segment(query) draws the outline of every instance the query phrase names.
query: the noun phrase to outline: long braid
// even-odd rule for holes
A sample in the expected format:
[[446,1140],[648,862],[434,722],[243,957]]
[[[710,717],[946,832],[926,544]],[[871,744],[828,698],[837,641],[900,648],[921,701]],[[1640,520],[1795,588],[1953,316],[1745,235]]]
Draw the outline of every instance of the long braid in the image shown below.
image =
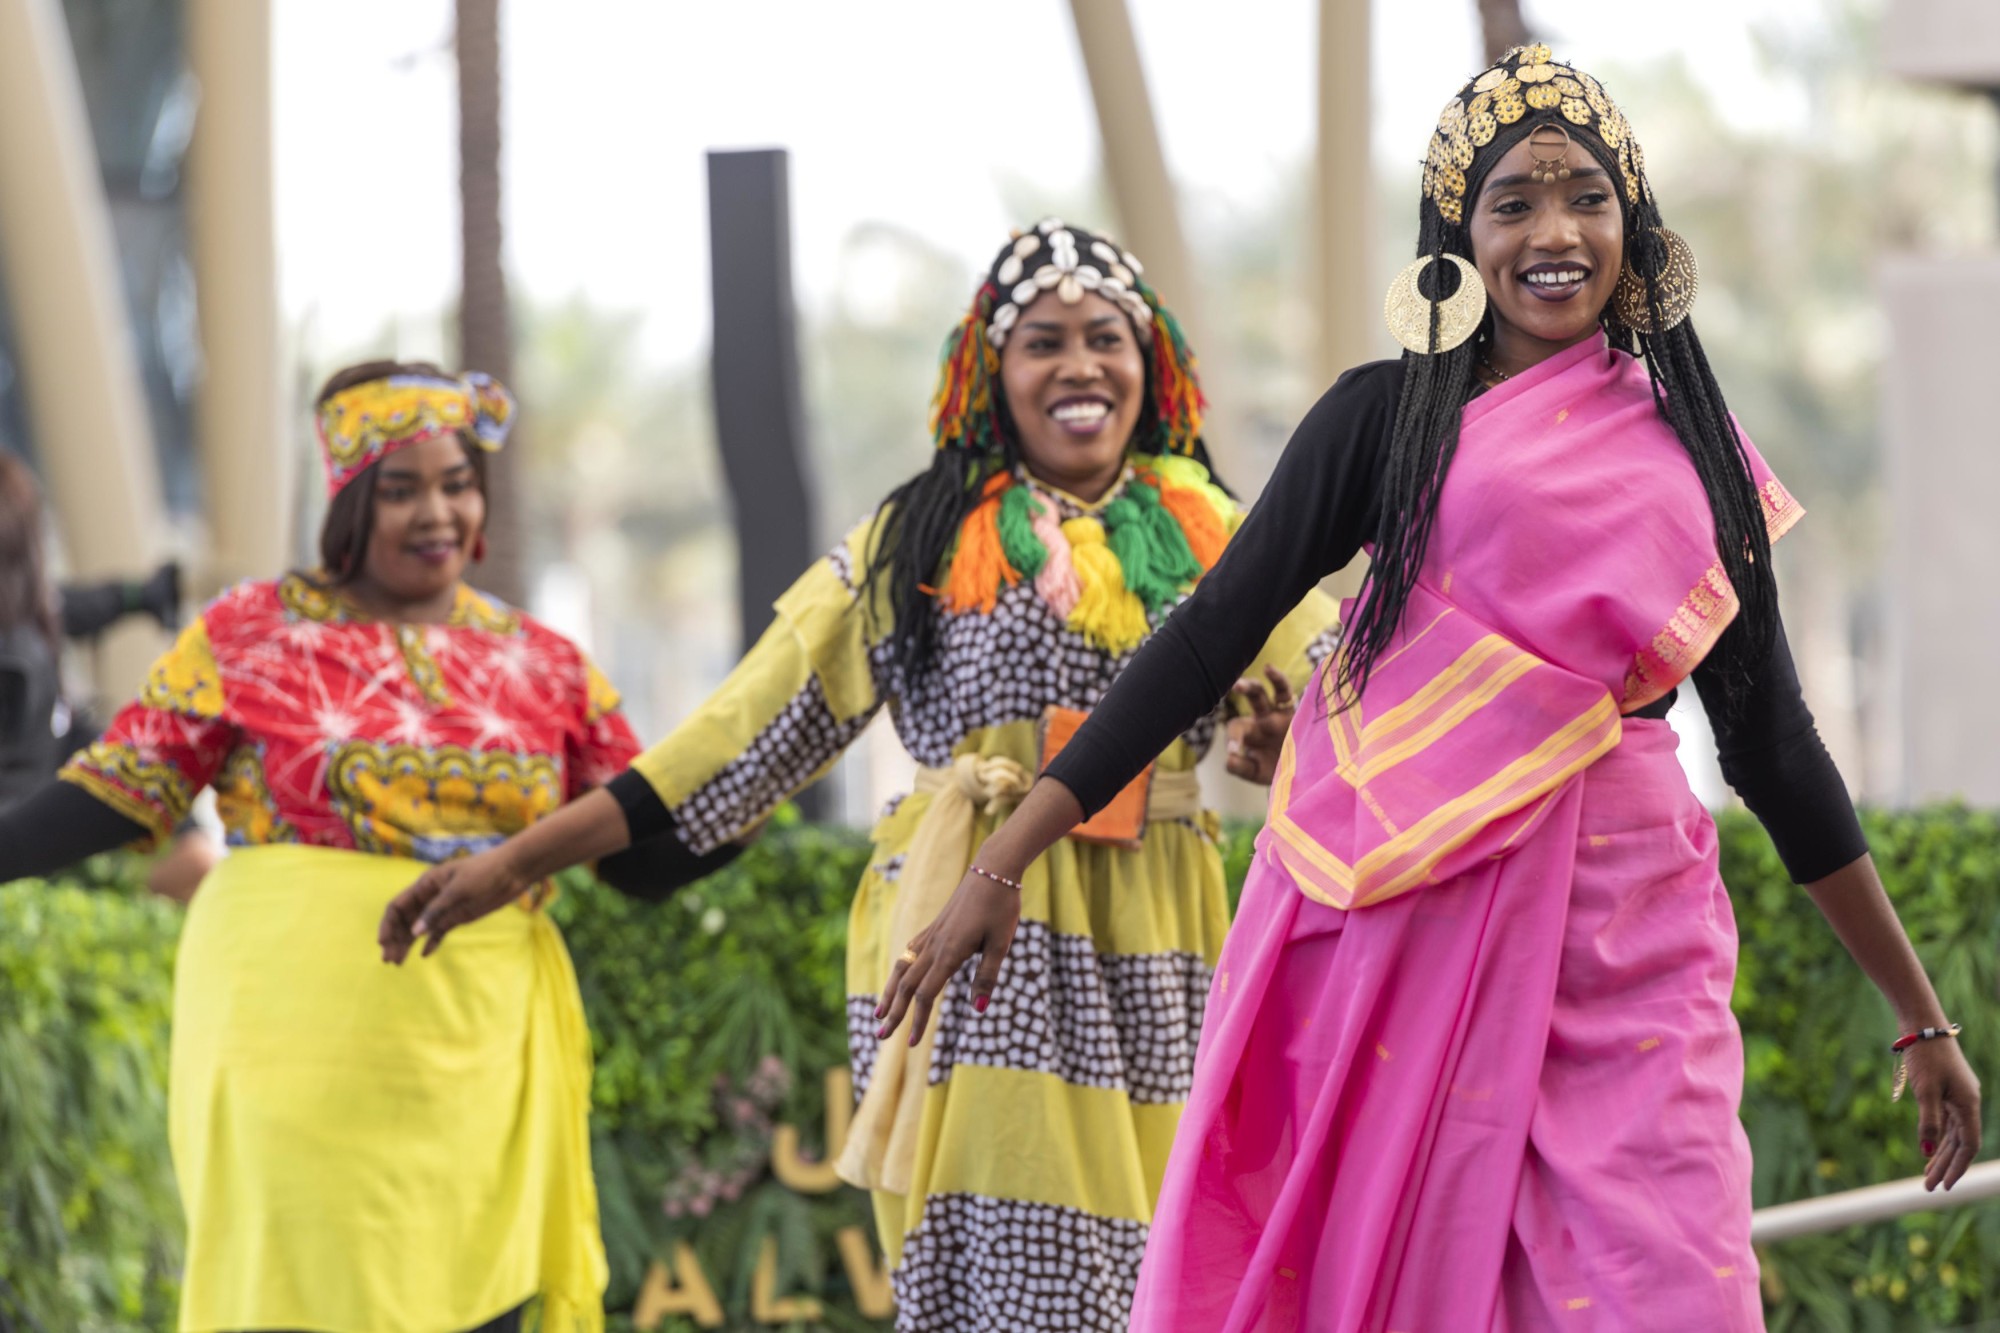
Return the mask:
[[[1728,631],[1729,651],[1716,654],[1729,712],[1741,705],[1752,672],[1772,650],[1779,618],[1767,523],[1752,477],[1748,453],[1690,318],[1658,333],[1629,333],[1612,317],[1607,322],[1615,340],[1636,345],[1648,368],[1656,410],[1669,423],[1694,466],[1707,496],[1716,530],[1718,558],[1740,601],[1738,622]],[[1668,249],[1657,233],[1663,218],[1650,196],[1627,208],[1627,255],[1629,266],[1643,278],[1654,327],[1664,323],[1659,279],[1667,267]]]
[[[1442,353],[1424,356],[1405,351],[1403,380],[1383,476],[1381,518],[1370,568],[1353,621],[1345,629],[1345,646],[1335,674],[1335,694],[1345,703],[1358,698],[1371,670],[1395,632],[1420,573],[1435,520],[1439,494],[1459,443],[1462,409],[1472,390],[1477,338]],[[1453,294],[1440,289],[1446,274],[1457,270],[1442,258],[1447,251],[1471,258],[1462,230],[1449,238],[1441,220],[1432,215],[1423,223],[1420,250],[1435,260],[1418,281],[1436,301]],[[1438,313],[1433,305],[1431,337],[1435,345]]]
[[[936,647],[937,615],[934,580],[945,563],[967,514],[981,501],[985,479],[997,470],[1014,466],[1014,447],[1008,438],[999,464],[989,456],[960,450],[939,450],[926,470],[894,489],[878,511],[867,545],[870,557],[863,585],[863,604],[874,610],[877,588],[886,590],[893,628],[886,638],[892,664],[906,680],[914,678],[930,663]],[[871,637],[879,635],[881,626],[870,625]]]
[[1779,620],[1770,542],[1762,504],[1750,475],[1748,456],[1690,319],[1662,333],[1637,337],[1653,381],[1656,406],[1672,427],[1694,465],[1707,496],[1716,528],[1718,557],[1740,600],[1739,621],[1727,633],[1734,641],[1727,652],[1715,656],[1724,669],[1725,696],[1732,713],[1742,701],[1751,673],[1772,650]]

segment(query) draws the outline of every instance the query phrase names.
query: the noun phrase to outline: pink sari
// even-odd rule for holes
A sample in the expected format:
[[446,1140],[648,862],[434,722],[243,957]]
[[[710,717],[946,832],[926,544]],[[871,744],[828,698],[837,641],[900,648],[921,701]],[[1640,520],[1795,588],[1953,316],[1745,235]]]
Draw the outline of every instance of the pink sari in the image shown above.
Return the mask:
[[[1644,368],[1596,340],[1562,352],[1468,404],[1419,590],[1361,702],[1343,713],[1324,706],[1325,681],[1298,711],[1272,793],[1270,818],[1212,989],[1196,1071],[1141,1273],[1134,1330],[1466,1333],[1470,1330],[1743,1330],[1763,1327],[1749,1223],[1749,1147],[1737,1119],[1743,1057],[1729,1003],[1737,943],[1709,817],[1689,791],[1665,722],[1624,717],[1682,682],[1735,615],[1738,603],[1715,558],[1713,522],[1690,460],[1655,410]],[[1796,521],[1801,509],[1752,454],[1773,538]]]

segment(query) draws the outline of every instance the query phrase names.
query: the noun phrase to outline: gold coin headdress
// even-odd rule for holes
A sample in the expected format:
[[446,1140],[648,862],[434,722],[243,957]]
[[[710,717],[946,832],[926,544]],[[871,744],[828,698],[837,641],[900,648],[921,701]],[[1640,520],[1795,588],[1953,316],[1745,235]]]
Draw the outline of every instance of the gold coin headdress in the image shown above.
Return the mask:
[[[1464,231],[1468,198],[1504,148],[1528,138],[1536,180],[1568,179],[1562,151],[1573,136],[1612,172],[1626,211],[1626,261],[1606,314],[1606,323],[1640,335],[1666,331],[1686,319],[1698,289],[1698,268],[1686,241],[1664,227],[1646,173],[1643,151],[1625,115],[1591,74],[1555,60],[1546,44],[1514,47],[1491,67],[1467,82],[1442,110],[1424,161],[1420,258],[1399,275],[1385,302],[1385,316],[1400,344],[1420,354],[1448,351],[1470,339],[1486,318],[1486,297],[1465,257],[1471,253]],[[1419,282],[1433,265],[1449,258],[1461,277],[1449,296],[1423,291]],[[1428,278],[1434,288],[1444,285],[1435,273]]]
[[1593,76],[1553,58],[1548,45],[1532,44],[1511,49],[1493,66],[1471,80],[1445,105],[1429,145],[1423,172],[1423,193],[1448,224],[1463,225],[1469,173],[1481,151],[1510,127],[1522,123],[1556,123],[1588,131],[1615,157],[1629,208],[1652,202],[1642,151],[1625,116]]

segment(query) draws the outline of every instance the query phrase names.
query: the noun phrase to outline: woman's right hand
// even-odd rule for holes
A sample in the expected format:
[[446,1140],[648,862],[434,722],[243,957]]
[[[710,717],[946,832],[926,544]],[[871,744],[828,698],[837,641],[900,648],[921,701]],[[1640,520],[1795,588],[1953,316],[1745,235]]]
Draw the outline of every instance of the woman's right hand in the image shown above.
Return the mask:
[[384,962],[400,966],[419,937],[424,939],[423,956],[434,954],[449,931],[472,922],[514,901],[527,891],[530,883],[516,868],[506,843],[469,857],[433,865],[387,905],[378,928],[378,940]]
[[966,961],[976,954],[982,955],[973,984],[972,1005],[976,1013],[986,1010],[1017,928],[1021,909],[1020,892],[969,869],[934,922],[916,936],[894,966],[874,1015],[883,1020],[877,1037],[885,1040],[896,1031],[907,1013],[912,1019],[909,1043],[915,1046],[921,1039],[939,996]]
[[[958,969],[975,954],[983,955],[972,987],[974,1012],[984,1012],[996,986],[1022,912],[1019,889],[969,868],[934,921],[916,935],[892,970],[874,1017],[883,1020],[877,1035],[883,1040],[895,1032],[907,1014],[914,1014],[910,1045],[918,1044],[937,1001]],[[1058,779],[1045,776],[1037,781],[1021,804],[980,847],[972,865],[1017,883],[1030,865],[1085,818],[1076,796]]]

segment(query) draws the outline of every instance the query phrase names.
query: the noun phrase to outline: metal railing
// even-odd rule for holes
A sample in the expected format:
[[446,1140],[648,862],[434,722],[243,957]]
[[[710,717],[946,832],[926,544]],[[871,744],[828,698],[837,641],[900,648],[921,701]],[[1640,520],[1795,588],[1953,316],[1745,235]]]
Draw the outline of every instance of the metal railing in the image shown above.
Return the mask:
[[1945,1210],[2000,1197],[2000,1160],[1974,1164],[1950,1191],[1925,1192],[1922,1176],[1759,1209],[1753,1214],[1752,1242],[1764,1244],[1893,1218],[1912,1213]]

